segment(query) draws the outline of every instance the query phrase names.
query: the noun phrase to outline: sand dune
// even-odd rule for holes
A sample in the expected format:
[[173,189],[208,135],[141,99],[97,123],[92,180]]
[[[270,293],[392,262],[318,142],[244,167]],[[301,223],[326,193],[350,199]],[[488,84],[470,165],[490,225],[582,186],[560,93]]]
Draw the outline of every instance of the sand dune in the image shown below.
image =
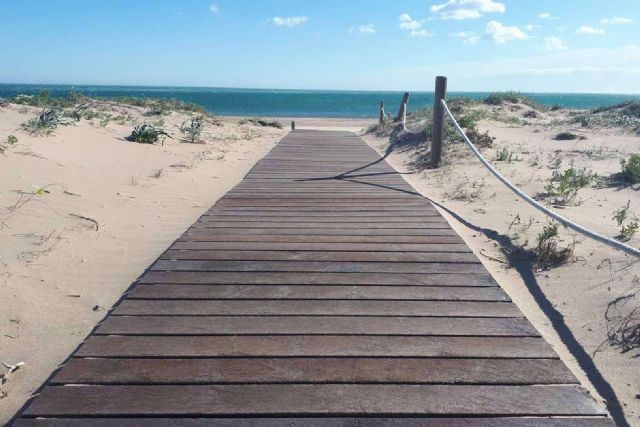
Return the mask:
[[[125,140],[134,125],[111,123],[102,128],[98,119],[81,121],[73,126],[60,126],[51,136],[31,136],[20,129],[20,124],[40,112],[37,108],[11,105],[0,110],[0,141],[6,141],[8,135],[16,135],[18,143],[6,146],[4,154],[0,154],[0,351],[0,361],[11,365],[23,361],[25,365],[11,375],[0,393],[0,423],[5,422],[84,338],[129,285],[158,255],[223,194],[235,185],[258,159],[268,152],[287,131],[248,124],[240,125],[236,119],[223,119],[219,125],[205,127],[204,144],[181,143],[178,126],[187,116],[175,112],[162,118],[164,127],[175,139],[166,139],[164,146],[133,143]],[[148,120],[139,108],[103,105],[101,108],[128,112],[140,122]]]

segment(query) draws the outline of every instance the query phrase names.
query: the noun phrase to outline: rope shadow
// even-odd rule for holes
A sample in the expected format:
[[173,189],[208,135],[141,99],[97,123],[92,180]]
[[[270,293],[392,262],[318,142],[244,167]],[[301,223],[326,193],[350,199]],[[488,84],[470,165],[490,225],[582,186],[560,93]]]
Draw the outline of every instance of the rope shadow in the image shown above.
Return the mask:
[[[548,299],[537,280],[532,260],[521,259],[507,256],[512,267],[518,272],[537,304],[551,323],[551,325],[580,367],[585,373],[596,390],[606,401],[608,411],[616,425],[622,427],[630,427],[625,417],[623,409],[614,390],[598,369],[589,353],[584,349],[566,323],[562,314],[554,306],[552,302]],[[491,229],[474,225],[458,214],[435,201],[425,196],[432,204],[445,211],[466,227],[479,233],[494,241],[504,248],[506,253],[513,253],[520,250],[512,241],[510,237]]]

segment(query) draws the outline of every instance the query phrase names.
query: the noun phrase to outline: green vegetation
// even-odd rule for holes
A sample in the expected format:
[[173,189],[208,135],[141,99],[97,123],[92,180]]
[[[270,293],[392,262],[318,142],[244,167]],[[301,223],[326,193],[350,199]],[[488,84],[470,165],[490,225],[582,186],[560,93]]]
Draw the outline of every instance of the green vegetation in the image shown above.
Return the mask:
[[577,169],[572,166],[568,169],[562,172],[559,171],[560,164],[558,162],[549,182],[545,187],[545,191],[547,192],[547,196],[553,198],[553,203],[559,205],[567,205],[574,202],[580,189],[592,184],[597,178],[597,174],[593,173],[589,170],[585,168]]
[[543,228],[543,230],[537,235],[537,245],[535,249],[535,253],[537,257],[538,265],[542,268],[546,269],[552,266],[561,264],[571,259],[573,254],[575,244],[562,248],[559,244],[559,224],[555,222],[551,222]]
[[631,213],[632,218],[630,218],[630,199],[626,204],[626,205],[614,211],[612,219],[616,221],[617,224],[620,229],[620,234],[616,237],[622,241],[628,241],[633,237],[640,227],[640,223],[637,218],[635,214]]
[[56,129],[58,125],[67,125],[68,123],[63,118],[63,113],[61,109],[44,108],[39,115],[21,124],[23,129],[32,134],[38,135],[47,135],[51,133]]
[[266,120],[259,118],[253,118],[249,119],[244,119],[239,122],[241,124],[245,124],[250,123],[256,126],[269,127],[277,128],[279,129],[283,129],[283,127],[282,123],[277,120]]
[[126,139],[133,142],[148,144],[153,144],[159,141],[163,144],[164,141],[167,137],[170,138],[172,137],[162,129],[153,126],[148,124],[144,124],[139,126],[135,126],[130,136],[129,135]]
[[18,142],[18,138],[14,135],[9,135],[7,138],[7,142],[9,145],[13,145],[17,143]]
[[542,111],[546,110],[546,107],[519,92],[511,91],[501,92],[493,93],[483,100],[484,103],[488,105],[501,105],[505,103],[509,103],[516,104],[518,103],[526,105],[536,110]]
[[104,100],[134,106],[146,108],[148,113],[152,112],[155,113],[160,112],[162,113],[174,111],[179,112],[209,114],[202,107],[194,103],[189,103],[175,99],[155,98],[127,97],[115,97],[111,98],[98,98]]
[[74,121],[79,122],[85,115],[85,114],[89,107],[85,104],[79,104],[73,108],[73,110],[66,112],[65,115],[73,119]]
[[556,140],[564,141],[565,140],[574,140],[578,139],[583,140],[587,138],[581,135],[577,135],[570,132],[562,132],[557,134],[554,138]]
[[631,100],[610,106],[597,108],[586,113],[576,115],[570,119],[572,123],[579,123],[582,127],[597,128],[621,128],[640,131],[640,100]]
[[200,138],[205,125],[204,116],[197,116],[189,119],[182,123],[180,130],[183,134],[187,134],[189,138],[191,143],[196,143]]
[[470,141],[478,148],[488,148],[492,147],[494,142],[496,138],[491,136],[488,131],[482,133],[474,127],[470,129],[465,132]]
[[518,158],[513,151],[509,150],[507,147],[503,147],[496,152],[496,161],[506,162],[510,163],[514,161],[518,161],[519,159]]
[[628,159],[623,159],[620,161],[622,170],[619,174],[619,178],[625,183],[630,184],[635,184],[640,183],[640,154],[634,154]]

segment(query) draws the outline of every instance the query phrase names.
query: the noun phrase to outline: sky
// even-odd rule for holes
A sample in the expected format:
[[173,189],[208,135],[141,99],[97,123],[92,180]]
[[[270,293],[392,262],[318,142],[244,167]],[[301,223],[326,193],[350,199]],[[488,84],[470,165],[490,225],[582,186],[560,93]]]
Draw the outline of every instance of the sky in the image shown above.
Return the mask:
[[447,75],[450,90],[463,91],[515,90],[537,92],[640,93],[640,0],[214,0],[0,0],[0,83],[144,85],[303,89],[378,90],[432,90],[435,75]]

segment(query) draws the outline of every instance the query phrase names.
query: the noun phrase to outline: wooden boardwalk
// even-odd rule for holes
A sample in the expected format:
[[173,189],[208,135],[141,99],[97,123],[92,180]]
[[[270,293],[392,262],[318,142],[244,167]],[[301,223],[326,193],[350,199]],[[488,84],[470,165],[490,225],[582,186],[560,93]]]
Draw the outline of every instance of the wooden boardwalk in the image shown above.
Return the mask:
[[438,212],[356,135],[345,132],[295,131],[281,141],[251,172],[183,235],[152,266],[20,415],[17,426],[308,426],[557,426],[612,426],[603,409],[590,398],[564,364]]

